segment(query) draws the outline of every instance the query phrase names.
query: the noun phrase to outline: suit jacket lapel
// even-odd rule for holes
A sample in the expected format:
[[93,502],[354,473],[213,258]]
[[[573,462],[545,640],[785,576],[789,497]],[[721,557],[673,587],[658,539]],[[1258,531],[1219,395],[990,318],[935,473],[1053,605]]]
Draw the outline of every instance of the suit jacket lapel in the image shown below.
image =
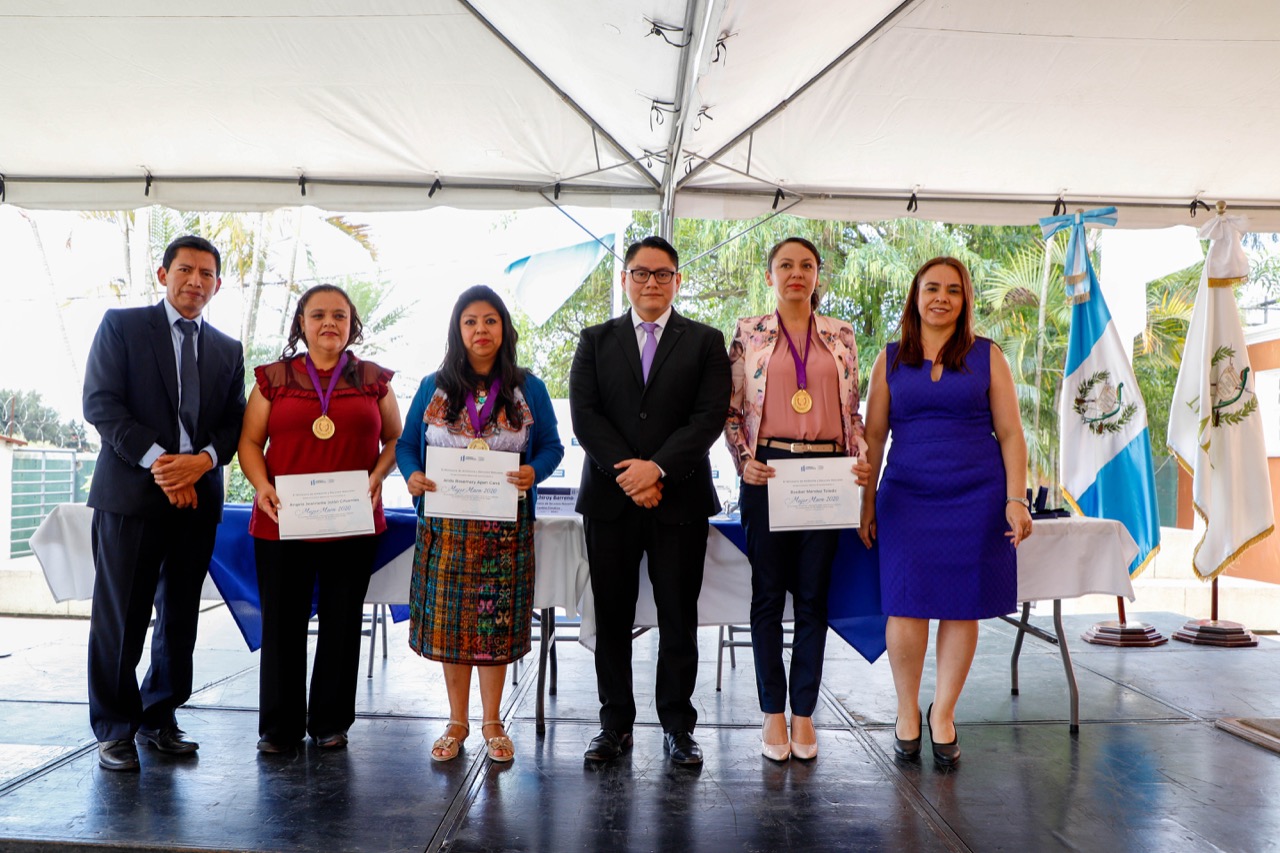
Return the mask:
[[168,395],[174,412],[177,413],[179,402],[177,365],[172,336],[167,320],[167,314],[163,303],[159,303],[153,308],[151,342],[165,390]]
[[218,407],[213,396],[219,385],[217,378],[221,366],[211,346],[205,344],[212,330],[207,321],[201,324],[201,330],[198,336],[198,365],[200,377],[201,396],[197,427],[199,431],[207,421],[206,414],[217,411]]
[[642,366],[633,317],[631,311],[629,310],[615,321],[614,334],[618,337],[624,357],[632,372],[637,385],[642,388],[644,383]]

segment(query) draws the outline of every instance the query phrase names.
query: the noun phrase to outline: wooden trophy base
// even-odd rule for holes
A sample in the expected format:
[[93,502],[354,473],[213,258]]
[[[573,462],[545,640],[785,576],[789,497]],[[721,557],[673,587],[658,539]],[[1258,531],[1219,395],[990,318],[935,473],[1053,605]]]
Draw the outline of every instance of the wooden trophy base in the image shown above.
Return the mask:
[[1109,620],[1093,624],[1082,636],[1085,641],[1094,644],[1119,647],[1155,647],[1168,642],[1168,638],[1159,633],[1151,624],[1143,622]]
[[1257,638],[1240,623],[1222,620],[1202,619],[1189,621],[1173,635],[1177,640],[1193,644],[1223,647],[1257,647]]

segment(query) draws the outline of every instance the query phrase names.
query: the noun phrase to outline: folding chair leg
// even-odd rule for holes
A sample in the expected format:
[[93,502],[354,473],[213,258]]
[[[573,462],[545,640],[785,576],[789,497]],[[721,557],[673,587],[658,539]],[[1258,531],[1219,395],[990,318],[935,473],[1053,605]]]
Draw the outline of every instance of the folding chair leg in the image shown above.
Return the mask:
[[367,677],[371,679],[373,674],[373,668],[377,631],[377,609],[378,605],[374,604],[371,609],[369,657]]
[[718,643],[717,665],[716,682],[716,691],[721,693],[722,683],[722,676],[723,662],[725,643],[725,625],[719,626]]
[[387,621],[389,614],[389,605],[385,604],[381,604],[376,606],[379,610],[382,627],[382,641],[383,657],[385,661],[388,657]]

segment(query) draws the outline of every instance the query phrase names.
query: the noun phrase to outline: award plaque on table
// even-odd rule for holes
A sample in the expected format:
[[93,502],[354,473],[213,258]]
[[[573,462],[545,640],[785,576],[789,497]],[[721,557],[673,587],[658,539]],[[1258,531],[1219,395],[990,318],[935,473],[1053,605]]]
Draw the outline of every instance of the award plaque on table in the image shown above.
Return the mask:
[[275,477],[275,488],[281,503],[278,512],[280,539],[321,539],[373,534],[374,530],[372,503],[369,494],[369,472],[361,470],[317,474],[283,475]]
[[520,465],[520,454],[512,452],[427,446],[424,474],[436,484],[436,491],[423,493],[421,504],[421,515],[456,519],[516,521],[520,490],[506,479],[507,472],[517,470]]
[[862,489],[856,485],[849,458],[841,457],[774,459],[767,463],[776,470],[776,475],[768,480],[768,500],[771,531],[850,528],[859,526]]

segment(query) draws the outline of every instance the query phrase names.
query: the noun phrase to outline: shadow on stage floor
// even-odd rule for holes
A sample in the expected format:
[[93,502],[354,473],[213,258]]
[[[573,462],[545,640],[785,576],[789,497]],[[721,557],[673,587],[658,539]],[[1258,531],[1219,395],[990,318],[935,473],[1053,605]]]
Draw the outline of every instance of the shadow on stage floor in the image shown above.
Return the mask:
[[[1214,728],[1219,717],[1280,717],[1280,643],[1263,637],[1257,649],[1216,649],[1172,643],[1150,650],[1089,646],[1077,638],[1099,616],[1066,618],[1081,694],[1081,732],[1068,733],[1068,693],[1056,649],[1029,638],[1021,659],[1020,696],[1010,696],[1011,625],[983,622],[978,653],[959,712],[963,762],[955,771],[893,760],[894,697],[887,660],[870,666],[832,634],[818,713],[821,754],[816,761],[775,764],[759,756],[759,723],[750,650],[739,650],[736,670],[726,660],[723,692],[715,691],[716,630],[703,629],[697,734],[708,759],[699,772],[675,768],[665,761],[652,698],[656,635],[642,635],[634,645],[639,722],[632,754],[602,770],[583,765],[582,752],[598,726],[591,654],[575,643],[560,643],[558,692],[547,700],[547,734],[534,733],[536,667],[524,666],[502,709],[518,756],[505,767],[484,760],[474,699],[471,735],[458,761],[442,764],[429,760],[430,743],[442,730],[447,708],[439,667],[409,652],[406,625],[392,626],[390,657],[375,659],[372,679],[361,668],[359,715],[347,750],[264,756],[255,751],[258,656],[246,650],[224,606],[203,613],[195,669],[200,686],[179,721],[202,746],[196,758],[172,759],[143,748],[141,774],[112,774],[99,769],[88,725],[84,668],[87,621],[0,618],[0,698],[0,850],[47,850],[87,846],[96,850],[561,851],[1008,850],[1257,851],[1280,849],[1280,757]],[[1167,635],[1185,620],[1173,614],[1146,614]],[[932,689],[933,664],[926,667],[925,704]]]

